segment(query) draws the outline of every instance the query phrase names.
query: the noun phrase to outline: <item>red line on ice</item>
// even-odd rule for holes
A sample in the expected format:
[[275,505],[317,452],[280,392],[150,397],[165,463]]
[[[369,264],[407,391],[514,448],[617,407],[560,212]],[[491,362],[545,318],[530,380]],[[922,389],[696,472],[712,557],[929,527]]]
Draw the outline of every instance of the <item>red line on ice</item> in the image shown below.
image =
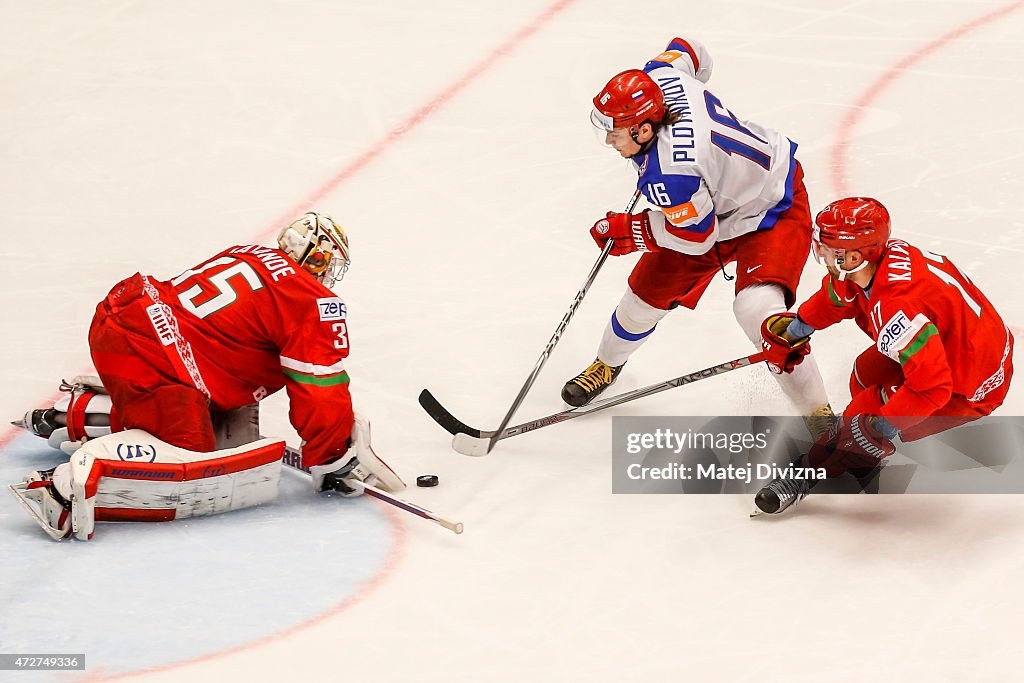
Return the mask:
[[[353,161],[349,163],[278,219],[259,236],[258,241],[264,241],[274,234],[283,222],[313,205],[364,168],[378,155],[387,150],[441,107],[462,92],[478,78],[529,38],[571,4],[575,0],[559,0],[549,6],[530,22],[472,66],[468,71],[369,148]],[[405,547],[405,532],[397,511],[381,503],[389,519],[395,542],[382,570],[358,591],[327,611],[301,624],[228,650],[158,667],[116,674],[108,677],[89,675],[77,681],[110,681],[132,676],[171,670],[237,653],[271,643],[325,621],[363,600],[388,578],[403,556]],[[12,428],[0,435],[0,448],[10,441],[19,430]]]
[[850,146],[853,131],[861,120],[865,112],[879,97],[884,91],[908,71],[911,67],[962,37],[981,27],[1003,18],[1024,6],[1024,0],[1019,0],[968,21],[929,42],[922,47],[906,55],[883,73],[863,91],[860,97],[854,102],[841,122],[831,152],[831,186],[836,197],[847,196],[846,180],[848,163],[847,152]]
[[501,58],[507,55],[571,4],[575,0],[558,0],[521,29],[479,61],[464,74],[372,145],[358,157],[346,165],[320,186],[278,218],[260,236],[261,243],[270,239],[291,219],[314,206],[333,190],[367,166],[377,156],[395,144],[437,110],[464,90],[492,67]]

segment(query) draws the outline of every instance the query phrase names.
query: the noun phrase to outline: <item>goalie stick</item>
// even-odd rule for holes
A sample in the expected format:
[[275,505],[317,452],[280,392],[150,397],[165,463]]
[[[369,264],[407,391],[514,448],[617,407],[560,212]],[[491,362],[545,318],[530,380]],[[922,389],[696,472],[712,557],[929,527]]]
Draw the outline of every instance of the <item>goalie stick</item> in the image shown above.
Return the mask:
[[[396,497],[384,491],[367,484],[363,483],[364,493],[406,511],[428,520],[432,521],[457,534],[462,534],[464,529],[462,522],[453,522],[437,515],[419,506]],[[310,469],[302,465],[301,453],[296,449],[286,446],[285,453],[281,463],[291,468],[310,475]]]
[[420,404],[431,417],[454,436],[452,446],[459,453],[479,457],[490,453],[491,445],[497,441],[603,410],[667,390],[726,373],[764,360],[764,354],[760,352],[752,355],[709,367],[698,371],[600,400],[584,406],[567,410],[500,430],[484,431],[470,427],[455,417],[426,389],[421,392],[418,399]]
[[[486,450],[482,455],[490,452],[520,406],[561,337],[607,259],[613,246],[613,240],[608,239],[600,255],[590,271],[583,285],[577,293],[571,305],[564,315],[538,359],[531,373],[522,387],[496,430],[488,433],[495,435],[489,438]],[[641,196],[641,191],[637,188],[623,213],[631,213],[637,204]],[[421,396],[421,406],[423,393],[430,394],[425,389]]]

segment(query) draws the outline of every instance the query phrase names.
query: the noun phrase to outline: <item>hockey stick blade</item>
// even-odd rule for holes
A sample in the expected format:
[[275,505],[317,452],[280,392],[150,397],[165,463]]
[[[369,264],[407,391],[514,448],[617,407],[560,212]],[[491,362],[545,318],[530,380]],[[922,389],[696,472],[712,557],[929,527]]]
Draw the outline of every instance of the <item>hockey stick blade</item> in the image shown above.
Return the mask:
[[452,441],[452,446],[454,450],[461,454],[476,457],[486,456],[489,452],[491,433],[486,433],[486,435],[474,436],[468,433],[456,433]]
[[447,431],[454,435],[464,434],[479,438],[482,431],[470,427],[456,418],[443,406],[437,400],[427,389],[423,389],[419,395],[418,402],[428,415]]
[[[426,509],[397,497],[387,492],[362,482],[364,493],[396,507],[433,522],[457,534],[463,534],[464,526],[462,522],[454,522],[444,518]],[[303,472],[310,476],[310,470],[302,464],[301,451],[286,446],[285,453],[282,459],[282,463],[292,469]]]
[[587,405],[567,410],[506,428],[500,432],[472,430],[477,434],[466,432],[455,433],[452,444],[453,449],[462,454],[477,457],[488,454],[493,444],[497,441],[579,417],[597,412],[674,388],[726,373],[765,360],[761,352],[752,355],[723,363],[658,383],[599,400]]

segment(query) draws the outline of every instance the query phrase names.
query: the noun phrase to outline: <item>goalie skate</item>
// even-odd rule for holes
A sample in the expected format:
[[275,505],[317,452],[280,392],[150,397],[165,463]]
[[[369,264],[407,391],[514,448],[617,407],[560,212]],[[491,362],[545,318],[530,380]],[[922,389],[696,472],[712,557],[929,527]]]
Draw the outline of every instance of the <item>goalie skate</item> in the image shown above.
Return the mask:
[[59,541],[69,536],[72,532],[71,505],[60,493],[54,483],[55,468],[50,470],[31,472],[22,483],[9,485],[9,489],[44,531],[53,539]]

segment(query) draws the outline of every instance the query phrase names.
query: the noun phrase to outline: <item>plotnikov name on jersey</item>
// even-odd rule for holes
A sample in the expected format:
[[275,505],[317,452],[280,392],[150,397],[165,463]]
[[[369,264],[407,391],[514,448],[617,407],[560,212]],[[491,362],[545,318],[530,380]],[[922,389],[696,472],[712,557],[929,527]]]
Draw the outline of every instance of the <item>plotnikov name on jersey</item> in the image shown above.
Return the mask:
[[753,480],[768,481],[781,477],[790,479],[823,480],[827,477],[825,468],[817,468],[789,466],[781,467],[773,464],[725,465],[714,463],[691,465],[672,463],[658,467],[646,467],[638,463],[627,466],[627,476],[632,480],[665,480],[692,481],[709,480],[742,482],[749,485]]

